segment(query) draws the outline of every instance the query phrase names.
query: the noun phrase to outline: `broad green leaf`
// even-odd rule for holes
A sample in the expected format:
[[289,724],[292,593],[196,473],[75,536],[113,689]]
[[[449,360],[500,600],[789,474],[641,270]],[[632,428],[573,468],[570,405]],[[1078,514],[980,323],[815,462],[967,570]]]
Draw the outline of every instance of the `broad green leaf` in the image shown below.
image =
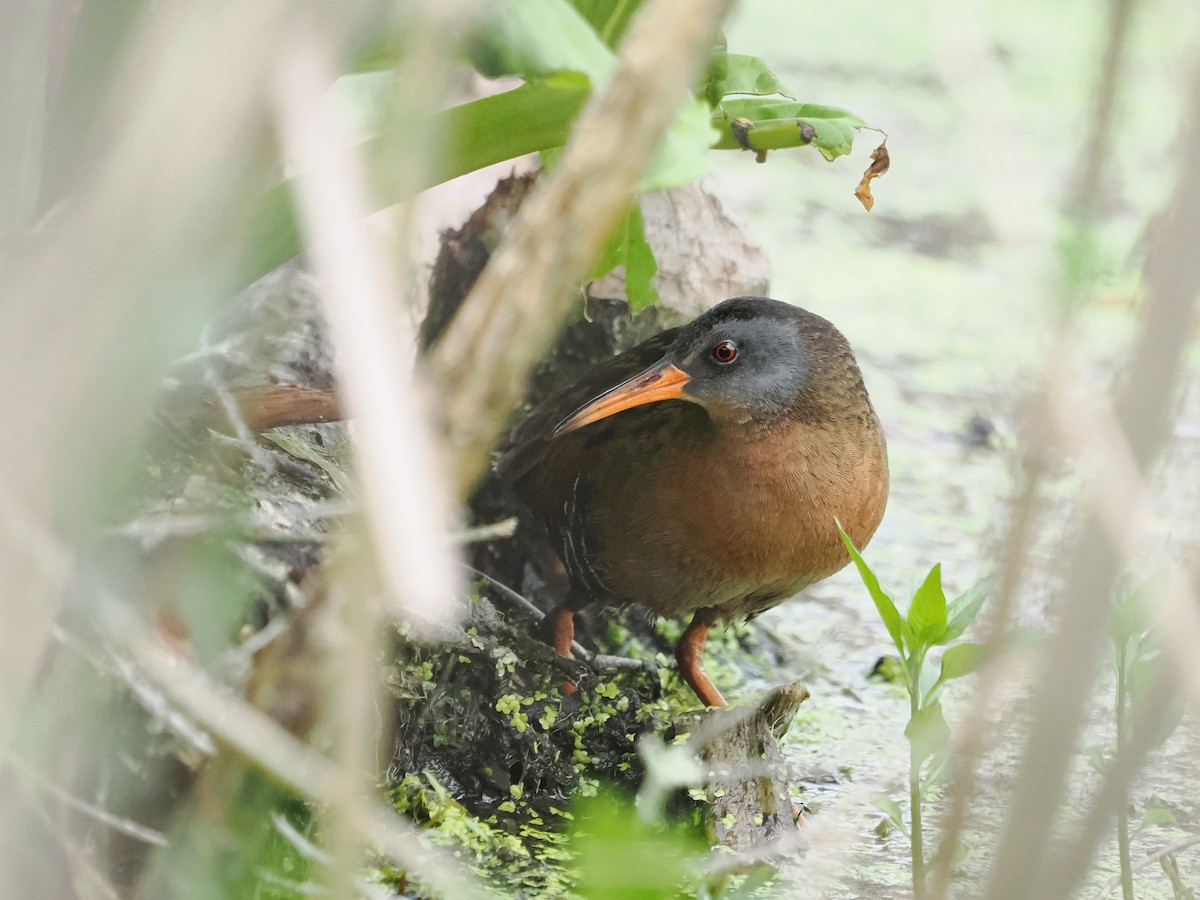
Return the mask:
[[466,42],[466,49],[472,65],[482,74],[491,77],[514,75],[530,81],[565,71],[579,72],[587,76],[594,89],[606,83],[616,65],[615,57],[584,17],[567,0],[495,0],[486,6],[488,15]]
[[735,94],[763,96],[777,94],[789,99],[795,99],[782,85],[777,76],[761,58],[742,54],[718,53],[710,60],[709,71],[712,88],[721,90],[717,102],[726,96]]
[[1164,807],[1151,807],[1145,811],[1142,821],[1142,827],[1171,824],[1176,823],[1176,818],[1172,811]]
[[[561,76],[456,106],[437,115],[437,130],[443,135],[441,151],[435,159],[436,168],[427,182],[418,186],[423,189],[485,166],[564,144],[577,115],[590,92],[582,79]],[[292,199],[292,183],[284,182],[264,193],[246,248],[240,279],[246,285],[300,253],[303,249]],[[392,164],[392,138],[385,134],[366,141],[364,149],[374,168],[385,173]],[[373,196],[382,208],[408,199],[389,191],[390,179],[380,179]]]
[[983,603],[992,592],[994,585],[994,578],[983,578],[961,595],[947,605],[947,623],[942,639],[937,643],[945,644],[957,639],[963,634],[975,619]]
[[976,671],[986,658],[988,649],[985,645],[974,643],[961,643],[948,648],[942,656],[939,680],[943,682],[966,676]]
[[643,217],[639,205],[635,207],[630,217],[631,222],[629,227],[625,261],[627,298],[632,312],[636,313],[654,304],[659,296],[652,280],[657,273],[657,265],[654,255],[645,238]]
[[901,632],[902,620],[893,598],[882,589],[877,578],[853,544],[839,522],[837,526],[843,542],[874,602],[881,619],[901,656],[904,657],[904,645]]
[[608,47],[615,49],[620,42],[633,16],[642,5],[641,0],[571,0],[573,6],[589,23]]
[[905,729],[905,735],[912,747],[913,761],[918,767],[948,744],[950,736],[950,730],[944,718],[940,703],[935,701],[917,712],[910,720]]
[[939,698],[946,683],[954,679],[963,677],[976,671],[985,659],[989,648],[984,645],[971,643],[963,643],[948,648],[942,658],[939,675],[931,688],[922,694],[925,703],[931,702]]
[[[1171,678],[1164,670],[1166,664],[1161,656],[1156,653],[1149,655],[1143,654],[1127,663],[1126,676],[1127,692],[1133,709],[1140,711],[1146,706],[1152,707],[1160,701],[1162,690],[1174,691]],[[1171,698],[1153,724],[1154,730],[1153,741],[1156,746],[1165,742],[1181,723],[1184,708],[1179,696],[1175,695]]]
[[385,71],[395,69],[408,48],[403,35],[392,31],[386,31],[375,35],[355,53],[347,69],[347,74]]
[[587,275],[587,280],[595,280],[603,277],[618,266],[624,266],[627,297],[631,311],[635,313],[653,304],[659,297],[651,281],[658,270],[652,251],[645,239],[643,218],[639,203],[635,201],[609,238],[600,256]]
[[946,600],[941,584],[941,575],[940,564],[936,564],[915,592],[909,606],[907,621],[918,646],[927,646],[939,641],[945,632],[947,624],[947,611]]
[[1132,593],[1120,598],[1113,606],[1109,624],[1109,634],[1115,647],[1122,648],[1130,638],[1145,634],[1150,627],[1145,607],[1138,594]]
[[722,100],[712,119],[722,134],[715,147],[721,149],[736,149],[744,146],[733,132],[732,123],[741,119],[746,125],[745,146],[754,150],[767,150],[812,145],[829,161],[852,151],[854,131],[867,126],[862,119],[843,109],[777,98],[739,97]]
[[886,815],[891,824],[907,837],[909,833],[908,829],[904,821],[901,808],[896,802],[885,796],[878,796],[872,801],[874,806]]
[[717,137],[707,107],[701,100],[691,100],[684,105],[669,129],[654,159],[636,188],[641,193],[667,189],[689,183],[701,177],[707,169],[708,153]]

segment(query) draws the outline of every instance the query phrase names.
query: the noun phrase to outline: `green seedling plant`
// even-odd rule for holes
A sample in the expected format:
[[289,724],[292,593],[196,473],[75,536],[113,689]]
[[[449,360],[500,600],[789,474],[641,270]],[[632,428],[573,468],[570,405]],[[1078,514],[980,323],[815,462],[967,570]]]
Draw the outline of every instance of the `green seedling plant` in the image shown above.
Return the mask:
[[[942,711],[940,698],[946,683],[973,673],[984,660],[985,646],[960,640],[977,615],[986,596],[986,582],[982,582],[950,602],[942,590],[940,564],[934,566],[912,596],[905,615],[901,614],[893,597],[880,586],[878,579],[839,525],[843,541],[900,656],[902,681],[910,702],[910,716],[904,732],[910,746],[909,782],[910,822],[906,827],[899,804],[883,797],[878,804],[896,827],[909,838],[911,844],[913,897],[920,900],[926,896],[926,862],[922,824],[922,803],[930,790],[950,768],[947,747],[951,733]],[[945,647],[939,666],[927,665],[929,653],[936,647]]]
[[[1112,645],[1115,680],[1114,697],[1115,753],[1118,758],[1125,753],[1130,739],[1133,713],[1145,703],[1149,695],[1161,691],[1160,679],[1163,667],[1161,649],[1150,624],[1142,596],[1155,586],[1144,586],[1121,597],[1114,606],[1109,625],[1109,635]],[[1148,827],[1174,825],[1175,817],[1167,807],[1153,803],[1145,810],[1140,825],[1130,832],[1130,803],[1120,803],[1117,814],[1117,837],[1120,879],[1123,900],[1134,900],[1131,846],[1134,839]],[[1166,741],[1181,720],[1181,710],[1178,703],[1171,703],[1154,725],[1153,742],[1156,746]],[[1091,747],[1087,752],[1089,763],[1102,774],[1111,762],[1100,747]]]

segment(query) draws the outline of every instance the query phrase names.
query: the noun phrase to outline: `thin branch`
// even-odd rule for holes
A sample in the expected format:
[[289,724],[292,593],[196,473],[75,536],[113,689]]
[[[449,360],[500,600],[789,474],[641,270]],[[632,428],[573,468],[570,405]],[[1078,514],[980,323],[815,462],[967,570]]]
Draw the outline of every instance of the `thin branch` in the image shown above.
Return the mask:
[[8,756],[4,763],[20,772],[21,776],[63,804],[83,814],[89,818],[119,833],[138,841],[155,846],[164,846],[167,842],[165,835],[159,831],[128,818],[116,815],[101,807],[83,800],[64,790],[21,762],[18,757]]
[[[1193,835],[1163,848],[1137,862],[1132,865],[1132,871],[1136,873],[1168,857],[1200,844],[1200,835]],[[1110,881],[1100,893],[1096,896],[1095,900],[1103,900],[1114,893],[1120,886],[1120,875]]]
[[474,527],[451,533],[450,538],[453,543],[460,544],[469,544],[501,539],[511,538],[515,534],[518,523],[517,517],[510,517],[493,523]]
[[[214,681],[194,663],[169,651],[132,617],[114,609],[109,612],[120,619],[118,632],[144,675],[156,683],[183,712],[220,741],[284,785],[320,804],[345,806],[338,793],[345,782],[332,762],[313,748],[302,743],[271,718]],[[452,898],[481,898],[487,896],[470,874],[446,852],[422,845],[419,831],[377,800],[367,798],[351,807],[354,815],[342,821],[359,839],[410,872],[414,878],[431,891]]]
[[422,411],[423,403],[405,351],[416,343],[402,340],[394,304],[399,278],[366,218],[371,210],[363,161],[349,146],[328,88],[337,75],[329,47],[307,30],[298,36],[278,72],[275,88],[278,123],[286,149],[295,156],[301,176],[297,179],[303,224],[312,248],[312,259],[322,281],[321,300],[335,354],[338,382],[346,414],[355,418],[358,438],[353,446],[378,572],[391,600],[407,620],[433,627],[450,617],[453,598],[461,594],[446,537],[450,516],[450,500],[440,459]]

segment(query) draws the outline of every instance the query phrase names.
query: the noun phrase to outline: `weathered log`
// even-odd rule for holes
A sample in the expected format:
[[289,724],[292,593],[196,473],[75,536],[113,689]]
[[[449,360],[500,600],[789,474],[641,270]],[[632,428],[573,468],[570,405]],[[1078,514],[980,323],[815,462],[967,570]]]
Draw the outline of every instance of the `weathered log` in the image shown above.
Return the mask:
[[757,706],[716,708],[679,716],[673,727],[676,736],[688,733],[707,769],[706,818],[711,842],[752,857],[756,851],[789,836],[798,838],[797,816],[791,799],[787,766],[781,743],[809,692],[802,682],[798,681],[772,689]]

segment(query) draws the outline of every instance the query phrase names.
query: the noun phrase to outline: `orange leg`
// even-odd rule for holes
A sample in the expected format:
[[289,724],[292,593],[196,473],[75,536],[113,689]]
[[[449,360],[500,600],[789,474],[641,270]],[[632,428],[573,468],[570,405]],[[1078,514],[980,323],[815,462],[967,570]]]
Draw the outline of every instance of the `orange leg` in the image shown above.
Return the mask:
[[711,609],[702,609],[697,611],[676,646],[675,655],[681,675],[694,691],[701,702],[710,707],[726,707],[727,703],[703,670],[702,661],[703,646],[714,615]]
[[[546,623],[553,647],[558,656],[565,657],[570,656],[574,633],[574,612],[565,602],[557,605],[548,613]],[[562,692],[566,695],[570,695],[576,692],[576,685],[569,681],[565,681],[562,686]]]

